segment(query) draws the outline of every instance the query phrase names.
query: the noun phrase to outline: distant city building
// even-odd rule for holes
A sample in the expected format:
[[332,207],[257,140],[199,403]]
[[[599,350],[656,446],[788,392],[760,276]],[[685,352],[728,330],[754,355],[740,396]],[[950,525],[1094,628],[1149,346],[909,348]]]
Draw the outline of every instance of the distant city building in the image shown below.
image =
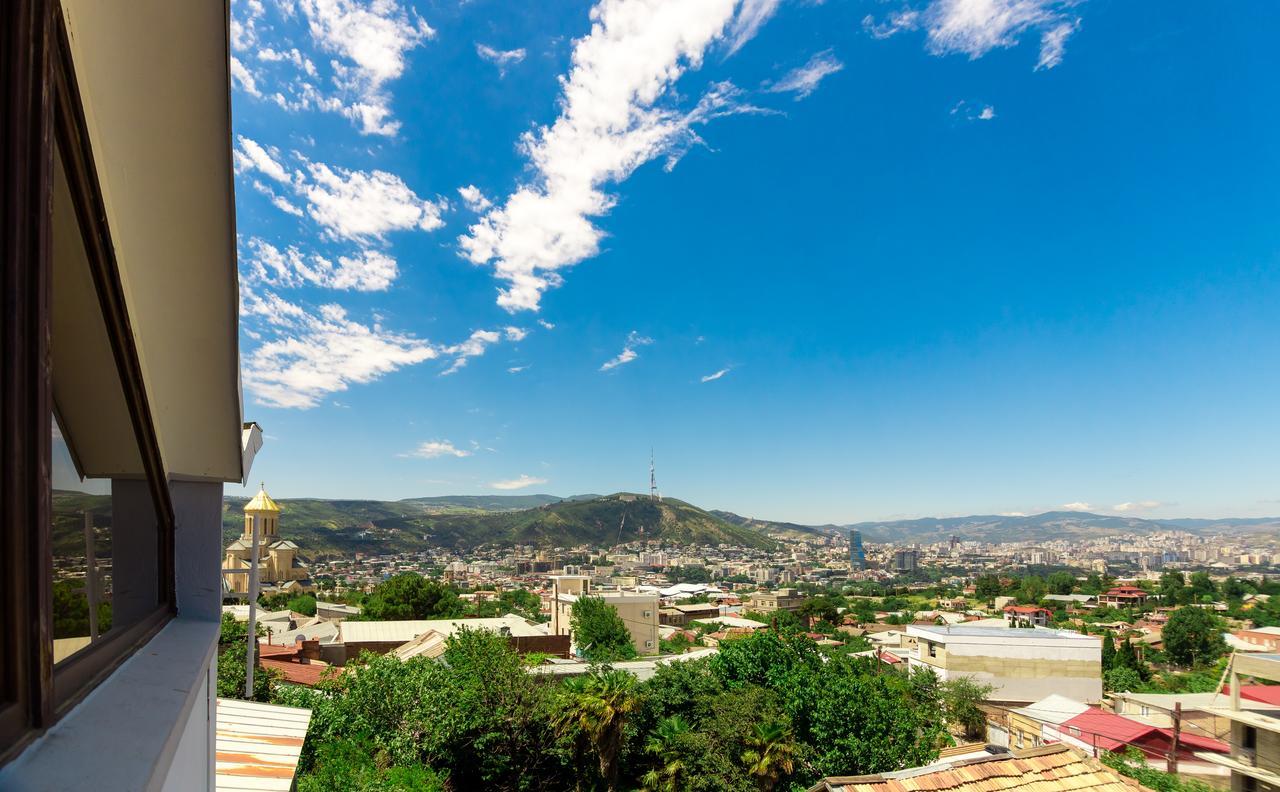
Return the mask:
[[918,570],[920,552],[918,549],[912,548],[897,550],[894,555],[894,571],[901,573],[912,573]]
[[863,571],[867,569],[867,561],[860,530],[856,529],[852,529],[849,536],[850,548],[850,567],[852,571]]
[[794,588],[783,588],[773,592],[765,591],[752,593],[744,610],[762,613],[768,613],[781,610],[790,611],[798,611],[806,598]]
[[249,590],[254,517],[260,518],[258,542],[258,570],[260,590],[277,589],[281,591],[302,593],[313,591],[309,570],[298,556],[298,546],[278,536],[280,509],[262,488],[244,507],[245,519],[243,535],[227,547],[223,569],[224,591],[234,594],[246,594]]

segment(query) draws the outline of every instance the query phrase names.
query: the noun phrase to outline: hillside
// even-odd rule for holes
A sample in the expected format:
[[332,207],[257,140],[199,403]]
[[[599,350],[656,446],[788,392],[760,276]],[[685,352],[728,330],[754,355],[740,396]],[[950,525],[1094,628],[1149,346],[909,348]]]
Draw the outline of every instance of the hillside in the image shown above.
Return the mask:
[[[347,555],[354,552],[385,553],[416,551],[436,547],[464,549],[483,544],[557,546],[587,544],[606,546],[648,537],[675,544],[709,544],[726,543],[759,548],[773,547],[776,542],[757,531],[727,521],[683,501],[668,498],[658,503],[626,492],[607,496],[587,496],[542,503],[532,508],[519,508],[519,502],[498,497],[460,497],[412,499],[392,502],[348,500],[278,499],[281,510],[280,532],[298,544],[308,556]],[[227,498],[224,507],[224,540],[229,541],[242,532],[244,498]],[[546,499],[552,496],[513,496]]]
[[1231,533],[1249,533],[1280,529],[1280,518],[1203,520],[1185,519],[1154,520],[1071,511],[1058,511],[1032,515],[980,515],[961,517],[871,522],[841,526],[845,530],[857,528],[868,542],[917,542],[926,543],[944,541],[954,534],[961,539],[992,542],[1043,541],[1053,539],[1080,539],[1122,534],[1145,534],[1174,530],[1202,534]]

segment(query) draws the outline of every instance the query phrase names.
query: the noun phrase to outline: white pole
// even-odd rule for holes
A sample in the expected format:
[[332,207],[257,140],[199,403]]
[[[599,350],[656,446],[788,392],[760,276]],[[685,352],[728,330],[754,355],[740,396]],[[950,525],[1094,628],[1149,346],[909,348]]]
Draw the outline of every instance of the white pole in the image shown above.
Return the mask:
[[252,529],[249,580],[247,593],[249,598],[247,641],[246,679],[245,698],[251,700],[253,696],[253,680],[257,640],[256,635],[256,603],[259,587],[259,538],[261,515],[253,514],[251,518],[252,522]]

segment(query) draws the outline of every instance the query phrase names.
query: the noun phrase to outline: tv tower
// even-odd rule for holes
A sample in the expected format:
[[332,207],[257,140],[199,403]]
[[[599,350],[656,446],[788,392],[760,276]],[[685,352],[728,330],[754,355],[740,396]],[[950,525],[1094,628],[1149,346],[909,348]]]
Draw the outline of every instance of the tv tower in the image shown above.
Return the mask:
[[650,495],[653,500],[661,501],[661,497],[657,489],[655,466],[653,452],[651,447],[650,474]]

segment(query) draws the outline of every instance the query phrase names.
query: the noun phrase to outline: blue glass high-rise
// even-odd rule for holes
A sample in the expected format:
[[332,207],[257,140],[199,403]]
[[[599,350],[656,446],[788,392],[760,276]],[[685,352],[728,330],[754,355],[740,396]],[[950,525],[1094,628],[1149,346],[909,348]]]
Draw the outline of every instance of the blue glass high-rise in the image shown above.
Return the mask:
[[856,529],[852,529],[849,536],[850,546],[850,558],[851,570],[859,571],[867,569],[867,564],[865,552],[863,546],[861,532]]

